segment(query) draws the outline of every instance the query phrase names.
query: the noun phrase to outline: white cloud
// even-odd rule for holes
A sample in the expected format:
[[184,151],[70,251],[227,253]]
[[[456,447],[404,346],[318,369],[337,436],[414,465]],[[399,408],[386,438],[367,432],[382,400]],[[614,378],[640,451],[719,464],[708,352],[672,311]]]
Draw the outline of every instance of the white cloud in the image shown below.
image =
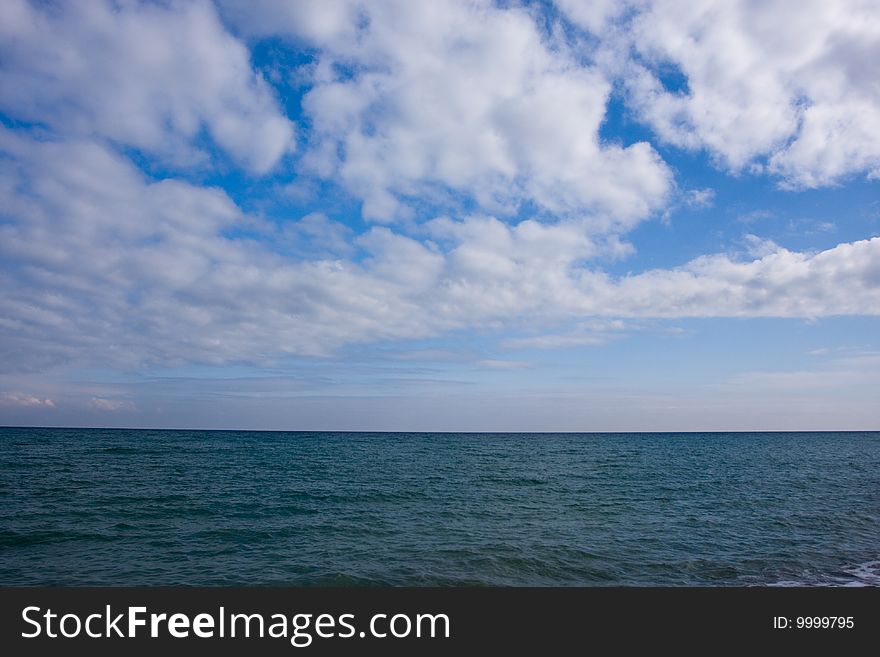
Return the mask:
[[533,368],[534,364],[524,361],[501,359],[484,359],[477,362],[477,364],[482,367],[495,370],[510,371],[529,369]]
[[[0,102],[12,115],[45,123],[53,133],[0,130],[1,256],[3,362],[9,370],[38,369],[69,362],[137,367],[145,363],[265,363],[286,355],[322,355],[349,343],[430,337],[463,328],[513,329],[507,348],[547,348],[606,342],[623,330],[584,323],[586,318],[762,316],[813,317],[838,314],[880,314],[880,238],[848,243],[817,253],[797,253],[750,235],[748,256],[708,255],[679,266],[612,278],[598,269],[602,259],[624,257],[633,251],[620,235],[669,201],[674,187],[669,169],[646,142],[625,147],[598,139],[615,75],[636,72],[629,98],[663,138],[686,147],[708,147],[732,169],[763,162],[793,184],[819,184],[871,165],[872,137],[860,139],[867,158],[846,156],[843,170],[815,149],[843,149],[866,116],[853,111],[848,127],[833,123],[819,147],[809,139],[811,108],[846,108],[850,102],[872,102],[874,90],[851,65],[874,23],[857,26],[832,8],[813,36],[825,50],[805,50],[784,26],[779,44],[763,38],[758,18],[773,28],[781,19],[778,5],[748,11],[739,5],[639,5],[632,19],[625,4],[605,3],[567,8],[590,30],[607,30],[591,64],[568,42],[540,29],[530,10],[481,2],[384,2],[222,3],[225,18],[247,37],[282,35],[308,45],[316,53],[303,108],[313,128],[303,163],[319,176],[334,177],[364,202],[364,215],[383,220],[418,214],[418,220],[356,232],[320,212],[277,224],[244,214],[224,191],[172,180],[150,181],[115,148],[123,143],[180,163],[199,161],[203,131],[251,171],[266,171],[291,147],[292,129],[265,83],[252,71],[246,46],[225,31],[211,4],[86,3],[36,6],[15,1],[0,7]],[[672,62],[687,75],[688,93],[663,89],[656,67]],[[709,208],[715,193],[707,188],[681,192],[680,204]],[[635,44],[640,60],[608,62],[620,43]],[[531,204],[537,218],[510,220],[510,214]],[[853,36],[850,51],[839,43],[842,34]],[[423,221],[441,206],[450,214]]]
[[137,409],[133,402],[126,400],[120,400],[94,397],[90,400],[88,404],[89,407],[96,410],[109,412],[124,411],[132,411]]
[[737,261],[726,255],[702,256],[676,270],[654,270],[622,279],[615,285],[609,285],[619,296],[621,308],[628,308],[621,315],[650,315],[660,317],[692,316],[745,317],[765,316],[810,318],[832,315],[879,315],[880,308],[880,237],[843,244],[814,254],[794,252],[778,247],[772,252],[765,248],[763,257],[749,261]]
[[269,86],[251,69],[248,49],[224,30],[211,3],[204,1],[164,4],[127,1],[111,3],[103,1],[30,4],[24,0],[0,2],[0,107],[16,117],[45,124],[66,135],[99,136],[161,156],[174,165],[192,165],[208,157],[198,143],[204,130],[218,146],[251,171],[261,173],[271,168],[293,145],[293,124],[282,114]]
[[748,255],[755,258],[761,258],[773,254],[780,250],[780,246],[771,240],[762,238],[753,234],[746,234],[744,238]]
[[314,212],[294,221],[286,221],[277,226],[264,226],[274,246],[297,256],[312,259],[322,259],[339,256],[350,256],[353,250],[352,241],[354,233],[351,228],[342,223],[333,220],[319,212]]
[[748,224],[756,223],[775,218],[776,216],[773,212],[763,209],[757,209],[738,216],[736,220],[741,223]]
[[47,398],[43,398],[33,395],[17,393],[4,393],[0,395],[0,405],[20,407],[31,408],[55,408],[55,404],[52,399]]
[[[601,4],[593,11],[571,1],[560,2],[572,20],[599,36],[607,52],[603,58],[624,75],[631,105],[664,141],[691,149],[705,148],[728,170],[764,170],[781,177],[784,186],[799,188],[830,185],[851,174],[875,176],[880,167],[880,90],[871,62],[880,60],[880,7],[872,0],[846,0],[842,2],[804,1],[795,6],[784,0],[761,2],[723,0],[695,3],[682,0]],[[687,81],[684,89],[664,86],[664,74],[679,71]],[[625,53],[631,47],[639,56],[630,59]]]
[[503,347],[511,349],[554,349],[603,345],[624,335],[624,331],[631,328],[635,328],[620,320],[593,320],[584,322],[578,322],[574,330],[565,333],[545,334],[507,339],[502,342]]
[[333,226],[327,217],[306,218],[293,229],[312,233],[332,246],[321,259],[304,259],[235,231],[259,224],[242,213],[222,191],[169,180],[149,182],[126,159],[95,143],[39,141],[0,130],[0,188],[3,192],[0,256],[6,265],[0,274],[0,334],[6,370],[40,369],[65,363],[138,368],[144,364],[221,363],[266,363],[288,354],[323,355],[346,344],[429,337],[464,328],[506,329],[551,335],[543,340],[586,340],[594,333],[613,334],[615,323],[584,324],[577,332],[552,338],[552,327],[593,318],[762,316],[813,317],[841,314],[880,314],[880,238],[847,243],[816,253],[793,252],[762,241],[755,256],[745,260],[722,254],[698,258],[676,269],[661,269],[615,278],[591,267],[596,255],[620,246],[606,246],[577,220],[546,224],[528,220],[511,225],[487,216],[436,219],[419,227],[424,242],[382,226],[357,237]]
[[[871,395],[873,391],[880,389],[880,354],[868,352],[847,356],[838,356],[823,361],[821,365],[806,369],[782,371],[752,371],[735,376],[726,384],[732,388],[742,388],[768,395],[787,395],[806,392],[823,391],[827,394],[839,394],[843,391],[856,390],[859,395]],[[827,355],[828,349],[809,353],[816,355]]]
[[685,205],[690,208],[703,209],[713,207],[715,196],[715,191],[710,188],[703,188],[701,189],[695,189],[687,190],[683,195],[683,200]]
[[577,24],[594,33],[600,34],[608,28],[610,23],[628,11],[634,6],[639,4],[639,0],[594,0],[590,2],[584,2],[580,0],[556,0],[556,4]]
[[609,337],[605,335],[574,332],[575,333],[542,335],[523,338],[513,338],[503,341],[502,346],[512,349],[550,349],[567,348],[583,346],[595,346],[607,344]]
[[292,2],[285,0],[217,0],[225,16],[246,35],[261,37],[277,35],[281,29],[314,44],[329,42],[341,44],[354,41],[358,38],[359,25],[364,17],[364,3],[353,0],[299,0]]
[[314,84],[302,104],[313,125],[310,150],[303,161],[318,175],[339,177],[346,189],[364,201],[364,216],[385,222],[411,215],[410,200],[454,203],[461,194],[492,214],[507,215],[528,201],[553,214],[591,214],[595,230],[631,226],[664,204],[671,185],[671,172],[647,142],[625,147],[598,140],[611,84],[596,67],[584,66],[563,43],[541,34],[530,12],[520,7],[499,8],[488,2],[433,1],[415,2],[410,0],[375,3],[339,2],[330,3],[222,2],[227,17],[247,33],[262,36],[283,34],[317,49],[317,61],[312,74]]

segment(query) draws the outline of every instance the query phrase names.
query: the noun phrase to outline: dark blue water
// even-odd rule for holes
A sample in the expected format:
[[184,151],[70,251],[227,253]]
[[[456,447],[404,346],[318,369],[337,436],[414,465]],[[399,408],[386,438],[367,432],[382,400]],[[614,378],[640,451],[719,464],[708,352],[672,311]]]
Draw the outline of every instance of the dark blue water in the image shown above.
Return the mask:
[[28,429],[0,428],[0,585],[645,585],[880,584],[880,433],[628,434],[370,434]]

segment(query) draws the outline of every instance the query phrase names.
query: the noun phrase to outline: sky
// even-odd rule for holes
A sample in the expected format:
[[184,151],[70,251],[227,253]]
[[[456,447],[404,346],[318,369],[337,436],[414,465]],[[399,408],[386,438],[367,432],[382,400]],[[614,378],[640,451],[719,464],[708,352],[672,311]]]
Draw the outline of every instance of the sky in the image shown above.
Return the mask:
[[36,2],[3,0],[0,17],[0,425],[326,430],[521,431],[880,430],[880,119],[880,6],[875,1],[627,0],[606,1],[278,0]]

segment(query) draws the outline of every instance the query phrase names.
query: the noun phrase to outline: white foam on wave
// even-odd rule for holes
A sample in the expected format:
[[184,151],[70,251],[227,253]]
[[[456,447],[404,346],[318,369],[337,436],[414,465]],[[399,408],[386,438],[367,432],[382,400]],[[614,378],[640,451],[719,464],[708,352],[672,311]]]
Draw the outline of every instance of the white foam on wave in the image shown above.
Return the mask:
[[773,582],[766,585],[772,587],[801,587],[809,584],[801,581],[791,580],[781,580],[783,581]]
[[821,575],[814,573],[805,573],[802,577],[795,579],[788,578],[766,584],[766,586],[777,587],[809,587],[818,586],[841,587],[867,587],[880,586],[880,558],[851,566],[846,566],[841,569],[842,574],[826,575]]
[[855,566],[851,568],[844,568],[844,571],[856,579],[848,585],[853,586],[880,586],[880,560],[873,560]]

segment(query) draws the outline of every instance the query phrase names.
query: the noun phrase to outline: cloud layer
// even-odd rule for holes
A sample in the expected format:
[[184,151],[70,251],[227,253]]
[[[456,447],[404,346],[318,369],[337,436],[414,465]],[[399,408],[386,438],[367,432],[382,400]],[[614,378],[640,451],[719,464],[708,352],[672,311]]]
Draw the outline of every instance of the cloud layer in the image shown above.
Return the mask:
[[[880,315],[880,237],[862,239],[815,252],[796,252],[756,239],[754,254],[711,253],[674,267],[613,276],[603,269],[634,252],[627,233],[673,204],[706,210],[716,201],[713,189],[678,191],[673,170],[659,155],[660,144],[709,151],[725,170],[770,172],[792,188],[831,185],[852,174],[877,176],[880,165],[880,90],[865,63],[878,59],[878,12],[866,3],[818,3],[792,18],[788,4],[755,3],[559,3],[578,32],[533,8],[478,2],[238,2],[37,4],[16,0],[0,5],[0,258],[0,362],[7,371],[40,370],[66,364],[136,369],[149,365],[271,363],[292,355],[322,356],[347,344],[432,337],[463,328],[508,331],[508,349],[566,347],[607,341],[618,318]],[[246,181],[264,175],[286,183],[301,177],[335,185],[361,204],[362,214],[342,222],[328,210],[305,212],[291,219],[244,211],[223,188],[201,186],[191,170],[225,171],[231,166]],[[306,81],[295,126],[302,145],[294,159],[294,124],[248,49],[263,38],[276,40],[308,56],[272,83],[294,96],[289,80]],[[612,96],[652,130],[657,143],[602,137]],[[487,368],[512,368],[515,360],[484,359]],[[96,396],[95,410],[118,402]]]
[[846,244],[815,254],[794,252],[763,243],[758,259],[740,259],[724,254],[701,257],[673,270],[653,270],[616,279],[589,265],[591,258],[610,247],[591,238],[578,221],[543,224],[529,219],[512,225],[488,216],[430,220],[422,241],[381,226],[350,238],[329,219],[303,219],[313,236],[323,231],[362,256],[355,260],[317,254],[311,259],[292,259],[273,250],[280,229],[243,213],[223,191],[170,180],[151,182],[130,163],[106,147],[79,141],[37,141],[5,131],[0,132],[0,182],[5,200],[0,236],[5,294],[0,302],[4,367],[19,369],[75,361],[129,367],[190,362],[268,362],[285,354],[321,354],[345,344],[387,339],[428,337],[461,327],[543,327],[578,316],[614,317],[765,316],[817,317],[836,314],[880,314],[880,237]]

